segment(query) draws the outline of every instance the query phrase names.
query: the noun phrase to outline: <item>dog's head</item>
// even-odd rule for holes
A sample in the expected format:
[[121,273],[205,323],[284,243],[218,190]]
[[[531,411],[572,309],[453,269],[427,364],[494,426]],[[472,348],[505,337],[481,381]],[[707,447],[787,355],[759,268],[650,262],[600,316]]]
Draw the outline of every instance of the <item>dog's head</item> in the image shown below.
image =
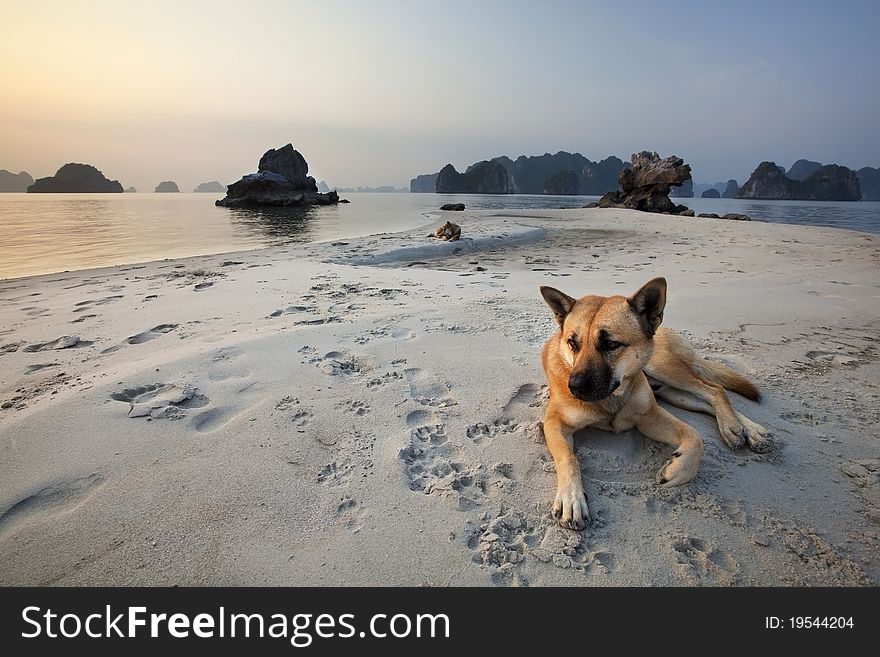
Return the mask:
[[575,299],[551,287],[541,286],[541,293],[554,315],[560,327],[559,351],[570,371],[568,386],[572,395],[581,401],[594,402],[605,399],[617,391],[624,391],[631,378],[646,366],[651,356],[654,334],[661,323],[666,300],[666,282],[664,278],[655,278],[647,283],[630,297],[616,296],[607,297],[589,296]]

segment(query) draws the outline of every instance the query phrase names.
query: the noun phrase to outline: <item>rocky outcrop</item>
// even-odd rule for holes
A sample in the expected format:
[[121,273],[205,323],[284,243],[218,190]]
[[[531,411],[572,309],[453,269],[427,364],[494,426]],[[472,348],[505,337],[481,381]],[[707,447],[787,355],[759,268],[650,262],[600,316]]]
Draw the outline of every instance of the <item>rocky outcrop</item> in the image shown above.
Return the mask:
[[56,172],[55,176],[38,179],[26,189],[27,193],[123,193],[123,186],[116,180],[109,180],[104,177],[103,173],[93,166],[79,163],[69,163],[64,165]]
[[726,213],[720,218],[727,220],[747,221],[751,221],[751,219],[748,215],[737,213]]
[[443,204],[440,208],[441,211],[465,211],[465,204],[461,203],[446,203],[448,204]]
[[502,165],[494,161],[483,161],[470,166],[464,173],[458,173],[452,164],[448,164],[440,170],[437,177],[435,189],[437,193],[505,194],[514,193],[509,174]]
[[739,192],[739,185],[735,179],[731,179],[727,181],[726,189],[722,193],[722,198],[736,198]]
[[736,198],[751,199],[837,201],[857,201],[861,196],[859,178],[853,170],[837,165],[825,165],[814,171],[801,180],[793,180],[787,177],[774,162],[763,162],[755,170],[740,190]]
[[[577,194],[590,195],[601,195],[617,188],[619,173],[630,165],[616,157],[612,156],[598,162],[593,162],[579,153],[571,153],[560,151],[554,154],[547,153],[537,156],[520,156],[515,159],[505,156],[496,157],[488,160],[502,165],[509,175],[511,193],[530,194],[544,194],[547,182],[559,175],[561,179],[551,184],[550,189],[554,190],[559,188],[557,184],[570,175],[565,172],[573,172],[577,179]],[[431,192],[438,191],[436,185],[437,174],[425,174],[412,179],[410,185],[410,192]],[[570,189],[574,184],[565,185]]]
[[790,199],[794,197],[795,181],[789,180],[774,162],[765,161],[760,164],[740,189],[737,198],[758,199]]
[[531,194],[542,194],[547,180],[561,172],[570,171],[574,172],[578,180],[578,193],[585,195],[600,195],[616,189],[620,172],[629,165],[616,157],[612,156],[598,162],[593,162],[579,153],[571,153],[560,151],[554,154],[547,153],[539,156],[519,156],[515,161],[506,156],[497,157],[492,159],[504,166],[511,178],[514,193]]
[[691,180],[687,180],[678,187],[670,187],[669,197],[673,198],[691,198],[695,196],[694,192],[693,181]]
[[880,201],[880,168],[864,167],[858,170],[857,174],[859,178],[862,196],[862,200],[867,201]]
[[132,186],[129,186],[129,187],[125,189],[125,193],[137,193],[137,189]]
[[317,183],[317,191],[321,193],[327,193],[331,190],[328,184],[323,180],[322,180]]
[[317,192],[317,187],[313,177],[308,176],[308,165],[304,157],[289,143],[279,149],[271,149],[262,156],[258,165],[258,172],[268,172],[277,174],[290,181],[300,190]]
[[325,205],[339,203],[337,192],[319,193],[314,178],[308,175],[308,165],[304,157],[289,144],[279,149],[271,149],[264,154],[260,160],[257,172],[243,176],[240,180],[228,186],[226,197],[216,201],[216,205],[228,207],[245,207],[276,206],[292,207],[308,205]]
[[857,201],[861,199],[860,181],[858,175],[852,170],[846,167],[833,164],[823,166],[809,175],[800,182],[799,195],[805,200],[830,201]]
[[217,181],[211,181],[209,182],[200,183],[197,187],[193,189],[193,193],[223,193],[226,191],[226,187]]
[[616,207],[668,214],[679,214],[690,211],[686,206],[675,204],[669,197],[670,187],[679,186],[691,178],[690,166],[684,163],[682,158],[672,156],[662,159],[655,153],[644,151],[632,155],[631,168],[625,169],[619,175],[619,191],[606,193],[598,202],[599,207]]
[[722,197],[718,190],[714,188],[710,188],[705,191],[701,194],[701,198],[708,198],[717,199]]
[[[351,187],[341,187],[336,189],[337,192],[342,193],[408,193],[408,189],[401,187],[399,188],[392,185],[386,185],[377,187],[363,186],[359,186],[355,188]],[[319,183],[318,187],[318,191],[321,191],[321,187]]]
[[564,170],[550,177],[544,182],[543,193],[551,195],[577,195],[579,192],[579,182],[577,174],[571,170]]
[[0,193],[11,192],[26,192],[28,187],[34,184],[34,180],[27,171],[16,174],[6,170],[0,170]]
[[786,177],[792,180],[802,181],[810,175],[821,168],[822,164],[818,162],[811,161],[804,159],[798,159],[786,173]]
[[419,175],[410,180],[410,193],[431,193],[435,192],[438,173],[426,174]]
[[173,181],[163,181],[158,184],[154,190],[154,193],[179,193],[180,191],[178,185]]

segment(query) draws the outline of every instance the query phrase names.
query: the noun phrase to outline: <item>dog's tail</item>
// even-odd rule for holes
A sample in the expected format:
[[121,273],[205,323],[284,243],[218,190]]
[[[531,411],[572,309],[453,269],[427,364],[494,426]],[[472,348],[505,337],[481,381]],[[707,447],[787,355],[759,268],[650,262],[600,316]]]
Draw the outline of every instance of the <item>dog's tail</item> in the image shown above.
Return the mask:
[[756,386],[748,379],[731,368],[721,363],[702,359],[699,365],[704,379],[722,386],[727,389],[753,401],[760,401],[761,395]]

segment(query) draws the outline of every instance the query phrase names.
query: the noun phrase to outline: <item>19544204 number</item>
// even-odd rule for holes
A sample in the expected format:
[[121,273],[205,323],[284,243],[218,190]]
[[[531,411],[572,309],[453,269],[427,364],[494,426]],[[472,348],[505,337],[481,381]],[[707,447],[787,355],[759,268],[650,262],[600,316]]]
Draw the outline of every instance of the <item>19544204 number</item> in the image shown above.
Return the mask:
[[790,617],[786,619],[768,615],[765,619],[765,628],[770,629],[852,629],[854,625],[853,617]]

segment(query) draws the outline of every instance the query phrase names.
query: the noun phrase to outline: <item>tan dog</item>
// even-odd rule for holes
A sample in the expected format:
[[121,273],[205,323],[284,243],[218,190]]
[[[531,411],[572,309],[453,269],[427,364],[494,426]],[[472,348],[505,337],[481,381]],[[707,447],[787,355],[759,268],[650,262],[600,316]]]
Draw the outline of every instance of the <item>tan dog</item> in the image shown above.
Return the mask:
[[447,221],[444,225],[439,227],[431,234],[427,236],[450,241],[455,241],[459,239],[461,234],[461,227],[449,221]]
[[703,442],[697,431],[658,405],[654,394],[680,408],[715,415],[723,440],[734,450],[746,443],[755,451],[766,452],[771,446],[766,429],[733,410],[724,388],[758,401],[760,393],[748,379],[722,364],[702,359],[682,336],[668,329],[659,329],[665,307],[667,286],[664,278],[654,278],[629,298],[592,296],[575,299],[551,287],[540,288],[561,329],[545,343],[541,359],[549,383],[550,395],[544,418],[544,436],[557,468],[557,494],[551,510],[562,526],[581,530],[591,519],[578,461],[573,450],[573,433],[587,426],[618,432],[635,428],[651,439],[676,447],[669,461],[658,471],[657,482],[664,486],[678,486],[694,480],[703,452]]

